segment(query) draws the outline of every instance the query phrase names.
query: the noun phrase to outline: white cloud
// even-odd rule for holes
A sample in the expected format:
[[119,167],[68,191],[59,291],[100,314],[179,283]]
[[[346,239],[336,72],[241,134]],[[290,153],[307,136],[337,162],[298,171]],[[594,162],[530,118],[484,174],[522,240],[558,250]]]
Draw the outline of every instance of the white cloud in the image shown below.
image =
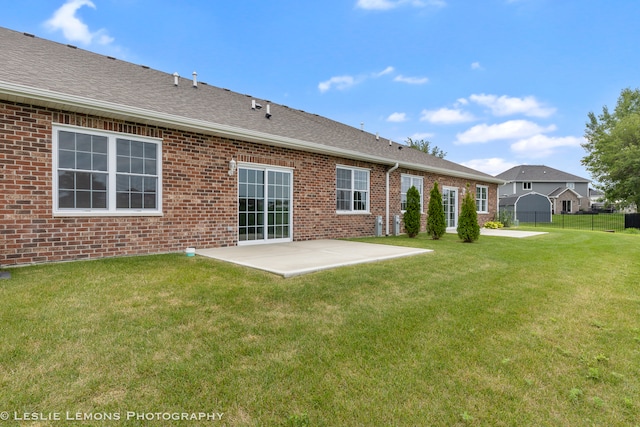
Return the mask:
[[389,122],[394,122],[398,123],[407,121],[409,119],[406,117],[406,113],[393,112],[386,120]]
[[326,92],[333,88],[340,90],[344,90],[372,78],[378,78],[392,73],[396,70],[393,66],[389,66],[381,71],[360,74],[356,77],[349,75],[336,76],[332,77],[328,80],[318,83],[318,89],[322,92]]
[[395,68],[391,66],[387,66],[383,71],[376,73],[372,73],[373,77],[377,78],[391,73],[395,71]]
[[532,96],[521,98],[513,97],[509,97],[505,95],[499,97],[495,95],[479,94],[472,94],[469,99],[478,104],[488,107],[495,116],[505,116],[517,114],[522,114],[529,117],[548,117],[555,113],[556,109],[551,107],[546,107],[542,105]]
[[471,168],[494,176],[499,174],[517,165],[516,163],[509,162],[501,158],[495,158],[479,159],[475,159],[465,162],[461,162],[462,165],[466,166]]
[[321,92],[325,92],[329,90],[334,87],[339,90],[344,90],[349,88],[356,84],[356,80],[353,76],[345,75],[343,76],[337,76],[333,77],[326,81],[322,82],[318,84],[318,88]]
[[579,147],[585,142],[584,138],[568,136],[569,137],[554,137],[538,134],[518,141],[511,145],[511,150],[518,154],[533,158],[547,157],[555,153],[556,149],[562,147]]
[[513,120],[502,123],[492,125],[484,124],[476,125],[466,131],[457,134],[457,139],[456,144],[484,143],[495,140],[527,138],[543,133],[553,131],[557,128],[554,124],[544,128],[535,123],[525,120]]
[[449,124],[469,122],[475,120],[474,116],[471,114],[458,109],[442,108],[438,110],[422,110],[420,120],[436,124]]
[[417,84],[415,85],[423,84],[427,83],[430,80],[426,77],[406,77],[402,75],[399,75],[394,78],[394,81],[399,82],[410,84]]
[[358,0],[355,7],[367,10],[390,10],[405,5],[410,5],[414,7],[422,7],[431,6],[442,7],[446,6],[446,0]]
[[96,6],[89,0],[68,0],[65,4],[55,11],[52,17],[44,23],[45,27],[52,31],[61,30],[65,38],[70,41],[77,42],[87,45],[91,44],[95,40],[98,44],[105,45],[112,43],[115,40],[107,34],[106,30],[102,29],[95,32],[91,32],[86,24],[79,19],[76,15],[77,10],[84,6],[96,9]]
[[473,62],[471,65],[471,69],[474,70],[483,70],[483,68],[479,62]]
[[435,135],[432,133],[416,133],[412,135],[411,134],[410,138],[415,141],[424,140],[429,140],[429,139],[434,137]]

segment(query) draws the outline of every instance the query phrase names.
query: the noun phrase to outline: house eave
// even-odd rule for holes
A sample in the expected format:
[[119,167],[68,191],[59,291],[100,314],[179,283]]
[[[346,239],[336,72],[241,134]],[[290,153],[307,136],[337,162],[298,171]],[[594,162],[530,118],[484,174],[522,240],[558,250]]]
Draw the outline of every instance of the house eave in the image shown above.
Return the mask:
[[392,166],[397,163],[404,168],[501,185],[507,182],[502,179],[409,162],[398,162],[397,160],[346,149],[324,145],[294,138],[280,136],[222,124],[135,107],[43,89],[8,82],[0,81],[0,99],[11,102],[40,105],[48,108],[87,114],[168,128],[213,135],[287,148]]

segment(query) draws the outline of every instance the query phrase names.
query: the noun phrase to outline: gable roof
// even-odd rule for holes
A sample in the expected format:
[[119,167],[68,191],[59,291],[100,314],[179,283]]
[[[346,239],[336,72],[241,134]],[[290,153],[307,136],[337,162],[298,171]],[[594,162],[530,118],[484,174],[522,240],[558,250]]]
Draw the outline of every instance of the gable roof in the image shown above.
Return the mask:
[[502,179],[508,182],[590,182],[590,180],[583,178],[543,165],[518,165],[496,176],[497,178]]
[[583,196],[578,193],[574,190],[567,187],[559,187],[554,190],[548,194],[549,199],[550,198],[557,198],[561,196],[563,194],[568,191],[572,193],[578,198],[582,198]]
[[[41,105],[52,108],[153,125],[214,135],[389,165],[397,163],[402,167],[487,182],[502,184],[503,180],[453,162],[433,156],[324,117],[200,82],[194,88],[191,78],[179,78],[176,87],[173,75],[99,54],[0,27],[0,100]],[[260,110],[250,108],[254,99],[264,107]],[[264,117],[269,104],[271,118]]]

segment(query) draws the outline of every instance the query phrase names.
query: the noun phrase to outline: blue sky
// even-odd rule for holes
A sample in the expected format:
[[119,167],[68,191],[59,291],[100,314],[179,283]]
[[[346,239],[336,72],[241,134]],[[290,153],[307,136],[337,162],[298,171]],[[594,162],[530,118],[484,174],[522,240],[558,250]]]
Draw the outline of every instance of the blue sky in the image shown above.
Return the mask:
[[543,164],[591,179],[579,162],[586,153],[581,145],[588,112],[600,113],[604,104],[613,107],[623,87],[640,88],[640,56],[637,51],[640,40],[640,0],[340,0],[306,1],[294,0],[252,1],[188,0],[25,0],[3,3],[0,26],[82,48],[185,77],[197,70],[199,81],[320,115],[353,126],[402,143],[408,137],[428,140],[448,153],[445,158],[494,175],[518,164]]

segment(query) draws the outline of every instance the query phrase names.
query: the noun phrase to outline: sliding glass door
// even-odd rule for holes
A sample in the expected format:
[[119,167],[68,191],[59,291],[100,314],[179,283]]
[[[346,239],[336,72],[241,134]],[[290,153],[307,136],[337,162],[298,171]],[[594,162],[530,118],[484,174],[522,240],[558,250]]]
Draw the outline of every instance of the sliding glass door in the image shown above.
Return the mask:
[[249,166],[238,168],[239,186],[239,218],[238,222],[239,244],[282,242],[292,240],[292,172],[288,170],[254,167]]

